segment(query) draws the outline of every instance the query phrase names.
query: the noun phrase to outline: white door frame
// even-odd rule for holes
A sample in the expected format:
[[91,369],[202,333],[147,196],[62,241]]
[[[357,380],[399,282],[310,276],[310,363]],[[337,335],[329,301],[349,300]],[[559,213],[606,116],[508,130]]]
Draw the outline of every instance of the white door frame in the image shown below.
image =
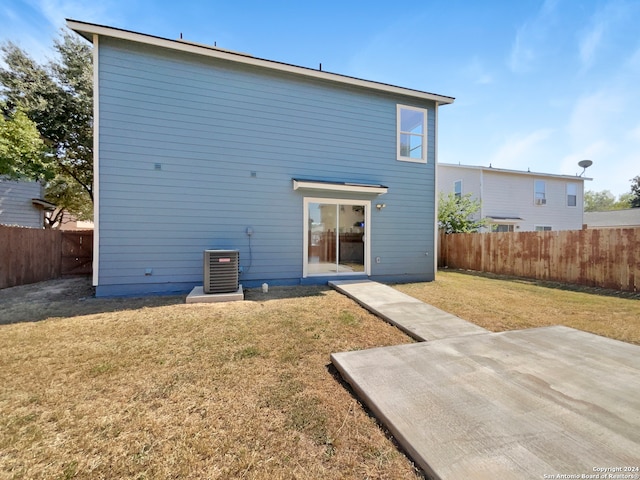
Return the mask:
[[[371,200],[365,200],[344,199],[336,198],[304,197],[303,206],[303,278],[311,277],[332,276],[336,275],[341,276],[365,275],[370,276],[371,274],[370,270],[371,266],[370,255],[371,247],[370,249],[371,206]],[[347,272],[331,274],[322,273],[320,274],[310,274],[308,271],[308,250],[309,240],[308,235],[309,203],[321,203],[339,205],[362,205],[365,207],[364,260],[364,272]]]

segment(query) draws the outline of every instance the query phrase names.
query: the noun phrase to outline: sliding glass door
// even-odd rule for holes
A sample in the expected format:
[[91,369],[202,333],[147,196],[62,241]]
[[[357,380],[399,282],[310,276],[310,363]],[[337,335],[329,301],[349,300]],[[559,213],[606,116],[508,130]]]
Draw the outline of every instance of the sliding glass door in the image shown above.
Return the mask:
[[362,201],[305,198],[305,238],[306,244],[305,259],[305,275],[345,275],[366,273],[368,269],[368,224],[370,203]]

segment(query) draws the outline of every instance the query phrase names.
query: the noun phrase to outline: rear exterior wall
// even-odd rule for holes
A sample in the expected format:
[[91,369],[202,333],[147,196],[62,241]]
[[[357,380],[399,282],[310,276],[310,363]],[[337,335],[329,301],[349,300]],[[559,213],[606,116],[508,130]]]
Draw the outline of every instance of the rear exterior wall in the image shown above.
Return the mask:
[[[372,262],[371,277],[383,281],[433,280],[434,276],[434,216],[435,102],[357,88],[124,41],[101,37],[99,44],[99,170],[97,295],[130,295],[156,293],[184,292],[203,282],[202,253],[206,248],[240,249],[241,284],[251,287],[261,283],[286,284],[324,281],[328,278],[303,278],[303,197],[308,196],[372,200],[371,258],[380,257],[380,263]],[[428,109],[428,162],[424,164],[396,161],[396,104],[410,105]],[[382,196],[293,191],[291,178],[388,185],[389,191]],[[374,203],[384,203],[387,207],[377,212]],[[250,239],[246,234],[247,226],[255,231]]]

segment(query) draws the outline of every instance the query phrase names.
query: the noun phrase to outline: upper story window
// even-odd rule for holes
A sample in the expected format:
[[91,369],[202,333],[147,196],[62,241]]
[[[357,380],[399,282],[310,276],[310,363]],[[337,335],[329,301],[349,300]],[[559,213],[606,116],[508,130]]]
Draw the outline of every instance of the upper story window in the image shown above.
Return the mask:
[[546,205],[546,182],[543,180],[535,180],[534,185],[534,201],[535,205]]
[[577,184],[573,183],[567,183],[567,189],[566,187],[567,197],[567,206],[572,207],[576,207],[577,205]]
[[427,110],[413,107],[397,105],[397,159],[403,161],[426,163],[427,147],[426,135],[427,125]]
[[461,198],[462,196],[462,180],[459,180],[454,182],[454,193],[456,198]]

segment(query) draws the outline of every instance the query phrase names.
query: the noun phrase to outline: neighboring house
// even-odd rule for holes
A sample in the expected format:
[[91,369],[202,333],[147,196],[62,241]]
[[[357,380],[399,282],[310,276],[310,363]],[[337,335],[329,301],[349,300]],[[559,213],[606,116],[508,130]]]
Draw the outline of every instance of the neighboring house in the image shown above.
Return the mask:
[[533,231],[556,230],[577,230],[583,227],[584,189],[584,181],[591,178],[501,169],[489,167],[439,163],[438,168],[438,189],[445,194],[452,192],[458,195],[472,194],[472,198],[481,201],[481,209],[477,218],[486,218],[490,224],[483,231]]
[[35,181],[15,180],[11,180],[5,177],[0,177],[0,224],[14,226],[18,226],[36,228],[43,228],[45,212],[56,207],[43,199],[44,193],[44,189],[40,182]]
[[74,216],[65,212],[65,216],[59,228],[60,230],[67,231],[94,230],[94,223],[91,221],[87,221],[79,220]]
[[633,209],[616,210],[610,211],[588,212],[584,212],[584,222],[589,229],[600,228],[635,228],[640,227],[640,208],[631,208]]
[[97,296],[184,292],[203,282],[203,250],[208,249],[239,249],[242,285],[321,283],[338,278],[366,278],[398,282],[434,280],[436,266],[435,181],[438,106],[453,103],[453,98],[253,57],[205,45],[167,39],[69,19],[68,26],[93,43],[95,78],[95,211],[94,282]]

